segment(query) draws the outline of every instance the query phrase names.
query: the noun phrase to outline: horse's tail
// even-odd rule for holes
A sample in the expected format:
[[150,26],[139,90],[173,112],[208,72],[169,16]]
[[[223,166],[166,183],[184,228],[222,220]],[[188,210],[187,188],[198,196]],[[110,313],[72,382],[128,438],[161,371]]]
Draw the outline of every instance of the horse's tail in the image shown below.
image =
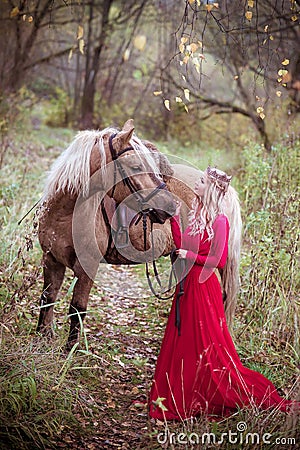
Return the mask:
[[225,301],[224,305],[226,318],[229,329],[232,324],[237,301],[237,295],[240,284],[239,270],[241,242],[242,224],[240,206],[237,192],[230,186],[226,195],[226,213],[229,221],[230,227],[227,262],[221,274],[222,281],[225,297]]

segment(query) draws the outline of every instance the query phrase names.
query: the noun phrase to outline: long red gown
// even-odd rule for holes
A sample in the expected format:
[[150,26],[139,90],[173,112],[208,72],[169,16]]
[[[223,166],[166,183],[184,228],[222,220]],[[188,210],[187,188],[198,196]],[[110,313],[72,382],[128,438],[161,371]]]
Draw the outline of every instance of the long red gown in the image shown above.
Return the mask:
[[[157,363],[149,400],[149,412],[151,417],[161,419],[174,419],[181,420],[203,414],[224,416],[236,411],[237,407],[252,406],[258,409],[266,409],[274,407],[286,412],[292,402],[281,398],[272,383],[261,374],[243,366],[236,351],[227,327],[224,313],[221,286],[213,269],[224,267],[227,258],[229,226],[226,215],[219,215],[213,224],[214,236],[210,242],[205,230],[202,240],[197,236],[191,236],[189,226],[182,235],[178,223],[178,217],[170,219],[174,243],[177,248],[189,249],[187,256],[188,271],[184,285],[184,293],[180,300],[180,333],[175,325],[176,293],[174,299]],[[160,408],[158,398],[166,400],[160,400],[166,409],[165,412]]]

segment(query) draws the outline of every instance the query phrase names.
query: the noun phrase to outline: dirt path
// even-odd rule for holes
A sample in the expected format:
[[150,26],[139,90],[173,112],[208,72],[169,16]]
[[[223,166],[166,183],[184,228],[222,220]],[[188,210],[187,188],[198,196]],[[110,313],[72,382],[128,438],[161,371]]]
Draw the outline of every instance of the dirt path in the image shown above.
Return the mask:
[[137,276],[135,268],[127,266],[102,266],[100,270],[97,283],[90,297],[88,314],[85,325],[86,339],[88,349],[97,363],[94,369],[96,380],[89,382],[89,397],[87,401],[90,406],[90,418],[82,421],[82,415],[77,415],[87,434],[75,443],[72,435],[66,436],[64,442],[60,443],[59,447],[77,449],[150,449],[161,448],[153,435],[152,424],[148,417],[146,401],[152,379],[167,314],[161,311],[157,304],[158,300],[151,297],[149,289],[145,283]]

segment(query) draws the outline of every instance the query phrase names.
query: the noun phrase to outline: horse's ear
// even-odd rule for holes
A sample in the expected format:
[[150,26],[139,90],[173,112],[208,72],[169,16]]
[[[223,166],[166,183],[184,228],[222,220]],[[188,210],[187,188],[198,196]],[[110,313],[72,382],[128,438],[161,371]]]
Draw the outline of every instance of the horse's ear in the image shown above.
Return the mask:
[[131,140],[134,130],[134,128],[132,128],[126,131],[124,129],[120,132],[117,135],[113,140],[113,145],[116,151],[118,152],[127,147],[128,145],[129,147],[129,141]]
[[126,121],[122,129],[124,131],[128,131],[134,129],[134,120],[132,119],[130,119]]

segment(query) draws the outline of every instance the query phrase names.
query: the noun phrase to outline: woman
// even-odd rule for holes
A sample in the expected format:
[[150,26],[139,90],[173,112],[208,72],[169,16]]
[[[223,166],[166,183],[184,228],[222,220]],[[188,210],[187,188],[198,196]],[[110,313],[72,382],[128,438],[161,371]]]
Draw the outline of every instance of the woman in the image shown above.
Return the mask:
[[159,419],[174,419],[181,420],[201,414],[224,416],[236,411],[238,407],[251,406],[258,409],[275,407],[286,412],[292,403],[280,397],[272,383],[262,375],[243,366],[236,351],[227,327],[224,312],[221,287],[215,272],[215,268],[223,268],[226,262],[228,247],[229,224],[227,218],[222,212],[222,202],[229,185],[231,178],[224,172],[208,167],[195,186],[195,196],[189,218],[189,227],[181,234],[178,215],[181,206],[178,204],[175,217],[171,218],[171,227],[178,260],[185,261],[183,294],[180,298],[179,285],[176,291],[155,372],[154,379],[150,394],[150,416]]

